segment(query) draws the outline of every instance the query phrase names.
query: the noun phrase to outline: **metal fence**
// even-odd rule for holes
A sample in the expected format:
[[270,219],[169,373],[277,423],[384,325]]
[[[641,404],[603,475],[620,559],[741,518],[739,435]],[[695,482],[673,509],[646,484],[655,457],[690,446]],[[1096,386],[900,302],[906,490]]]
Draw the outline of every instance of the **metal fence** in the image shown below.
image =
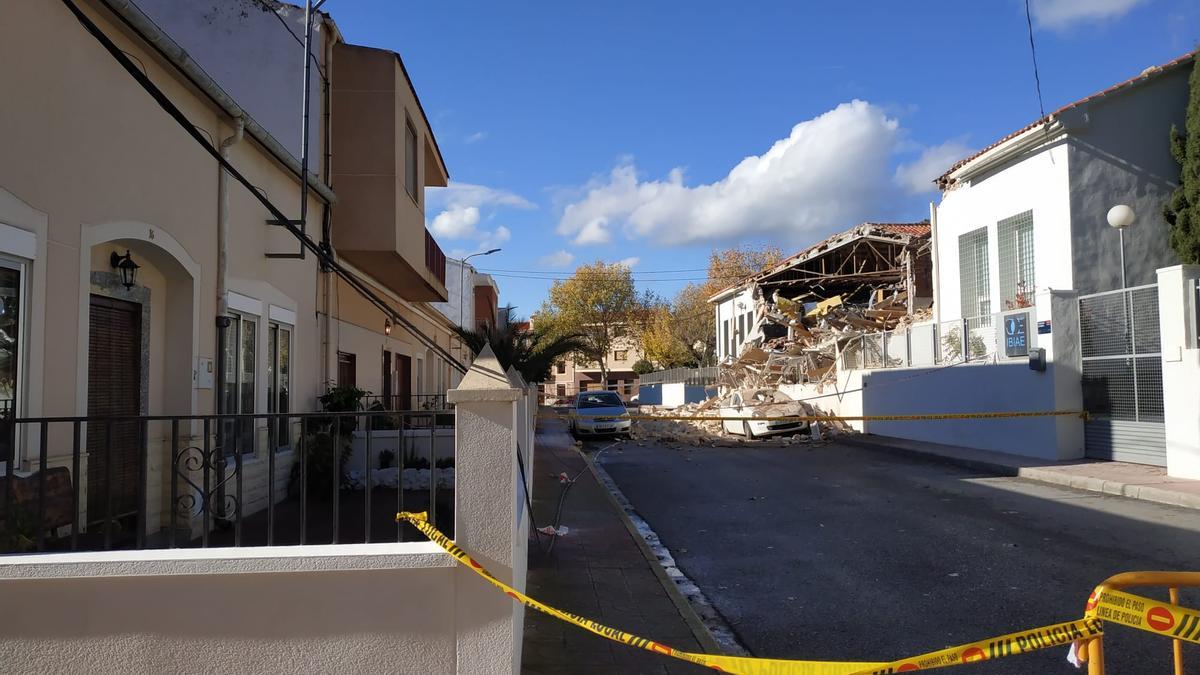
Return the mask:
[[682,383],[690,385],[707,385],[716,384],[719,368],[715,367],[687,368],[679,368],[664,370],[646,374],[640,376],[639,381],[640,386],[662,384]]
[[1164,418],[1160,329],[1157,285],[1149,285],[1131,289],[1081,296],[1079,302],[1080,337],[1084,406],[1094,417],[1143,422],[1162,422]]
[[1032,320],[1032,307],[1018,311],[999,313],[939,323],[922,323],[890,331],[865,334],[843,343],[840,355],[843,369],[877,369],[932,366],[962,362],[992,362],[1005,355],[1004,319],[1015,314],[1026,313],[1026,338],[1030,349],[1036,346],[1036,322]]
[[8,427],[10,447],[17,448],[16,461],[7,461],[0,485],[0,552],[57,551],[404,541],[422,539],[416,531],[393,522],[399,510],[427,510],[440,530],[453,533],[454,432],[437,423],[452,411],[391,411],[379,412],[174,416],[17,418]]

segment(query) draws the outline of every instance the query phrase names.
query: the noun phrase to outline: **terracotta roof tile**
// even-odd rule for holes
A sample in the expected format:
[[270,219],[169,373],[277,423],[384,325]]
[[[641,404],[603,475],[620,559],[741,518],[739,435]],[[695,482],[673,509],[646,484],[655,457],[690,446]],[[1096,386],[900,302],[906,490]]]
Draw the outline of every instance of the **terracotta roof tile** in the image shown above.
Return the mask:
[[1104,97],[1161,74],[1195,59],[1199,50],[1190,52],[1165,63],[1147,68],[1137,75],[1107,88],[1061,107],[1048,115],[1008,134],[969,156],[957,162],[934,182],[943,189],[950,184],[948,176],[958,169],[1007,141],[1041,125],[1049,123],[1053,118],[1067,111],[1084,104]]

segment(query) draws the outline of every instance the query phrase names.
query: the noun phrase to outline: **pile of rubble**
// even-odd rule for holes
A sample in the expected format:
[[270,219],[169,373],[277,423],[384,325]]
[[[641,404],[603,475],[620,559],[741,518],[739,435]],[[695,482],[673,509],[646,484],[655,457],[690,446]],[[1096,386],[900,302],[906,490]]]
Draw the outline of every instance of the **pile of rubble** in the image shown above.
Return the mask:
[[820,383],[833,379],[838,358],[861,351],[863,335],[890,331],[933,318],[930,307],[921,307],[910,312],[905,291],[874,291],[866,304],[852,304],[842,294],[814,302],[809,293],[788,299],[775,290],[769,301],[764,299],[759,288],[754,293],[756,304],[753,321],[738,357],[722,365],[718,384],[727,389],[776,387],[781,384]]
[[[733,390],[723,396],[710,398],[700,404],[692,403],[672,409],[642,408],[639,413],[663,419],[641,419],[632,427],[631,435],[634,440],[651,440],[666,444],[724,446],[734,446],[756,441],[725,432],[721,417],[732,416],[747,419],[796,416],[813,417],[830,417],[828,413],[806,402],[793,400],[784,393],[772,389]],[[768,437],[764,441],[788,445],[799,443],[820,443],[835,435],[853,431],[845,422],[833,418],[810,425],[810,432]],[[735,395],[742,404],[735,407]]]

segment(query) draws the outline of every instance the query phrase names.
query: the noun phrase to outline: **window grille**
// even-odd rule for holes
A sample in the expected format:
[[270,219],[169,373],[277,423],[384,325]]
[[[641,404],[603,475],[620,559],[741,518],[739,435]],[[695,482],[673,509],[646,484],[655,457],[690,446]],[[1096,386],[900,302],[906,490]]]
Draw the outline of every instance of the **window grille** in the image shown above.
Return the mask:
[[1033,306],[1034,280],[1034,244],[1032,211],[1028,211],[1000,221],[997,226],[998,237],[1000,298],[1004,309],[1014,309]]
[[962,316],[965,318],[991,315],[989,270],[988,263],[988,236],[986,226],[959,236],[960,299]]

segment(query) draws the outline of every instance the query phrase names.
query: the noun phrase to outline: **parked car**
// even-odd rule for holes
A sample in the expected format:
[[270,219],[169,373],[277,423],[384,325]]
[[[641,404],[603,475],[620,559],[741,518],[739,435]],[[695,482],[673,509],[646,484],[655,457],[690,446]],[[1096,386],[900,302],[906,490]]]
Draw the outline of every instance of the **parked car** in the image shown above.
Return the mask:
[[720,407],[720,416],[724,419],[722,425],[725,432],[733,434],[743,435],[748,439],[754,439],[759,437],[792,433],[806,429],[809,423],[803,421],[758,419],[754,417],[772,417],[774,412],[781,417],[790,406],[785,405],[793,399],[778,391],[772,393],[773,402],[761,405],[750,404],[743,400],[742,392],[734,392],[726,405]]
[[592,391],[578,393],[570,410],[568,425],[570,432],[575,435],[628,434],[631,428],[632,421],[625,405],[619,395],[610,391]]

